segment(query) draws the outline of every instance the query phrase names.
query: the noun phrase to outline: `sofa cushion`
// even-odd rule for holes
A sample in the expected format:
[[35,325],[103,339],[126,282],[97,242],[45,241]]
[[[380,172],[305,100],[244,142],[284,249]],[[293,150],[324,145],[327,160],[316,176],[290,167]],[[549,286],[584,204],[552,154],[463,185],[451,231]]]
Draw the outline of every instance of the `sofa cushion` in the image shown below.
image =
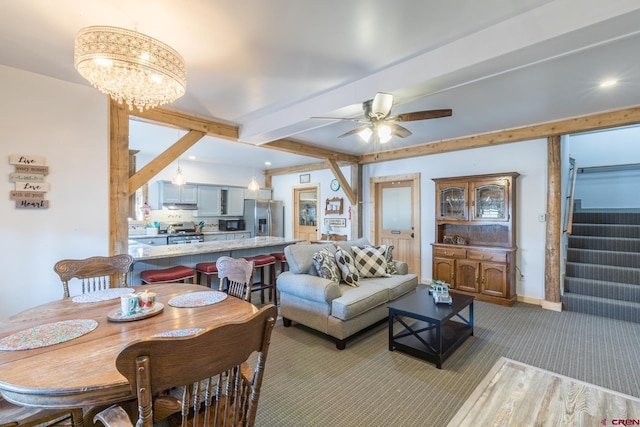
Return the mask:
[[358,247],[356,246],[352,247],[355,264],[361,277],[385,277],[389,275],[387,272],[387,260],[385,256],[387,249],[386,244],[378,247],[370,246]]
[[382,289],[386,289],[388,301],[392,301],[416,288],[418,282],[416,274],[406,274],[402,275],[391,275],[388,277],[372,278],[360,279],[360,286],[375,286]]
[[357,287],[358,285],[359,275],[352,256],[348,253],[342,249],[338,249],[335,254],[335,259],[341,271],[342,280],[349,286]]
[[341,272],[336,262],[335,257],[329,250],[325,248],[313,254],[313,260],[314,264],[319,276],[332,281],[339,282],[341,281]]
[[387,261],[387,273],[390,275],[395,275],[399,274],[397,268],[396,263],[394,262],[392,253],[394,248],[394,245],[386,245],[385,257]]
[[371,279],[371,282],[364,286],[360,286],[356,288],[351,288],[341,284],[342,294],[340,297],[333,300],[331,304],[331,315],[341,320],[349,320],[378,306],[386,303],[388,299],[388,291],[385,287],[377,286],[374,282],[381,279]]
[[352,247],[355,246],[362,247],[370,245],[369,241],[365,238],[360,238],[360,239],[345,241],[335,241],[334,243],[337,248],[347,252],[349,255],[353,256],[353,252]]
[[287,246],[284,250],[289,270],[296,274],[309,274],[316,275],[318,274],[313,263],[313,254],[325,248],[331,253],[335,253],[335,246],[332,244],[296,244]]

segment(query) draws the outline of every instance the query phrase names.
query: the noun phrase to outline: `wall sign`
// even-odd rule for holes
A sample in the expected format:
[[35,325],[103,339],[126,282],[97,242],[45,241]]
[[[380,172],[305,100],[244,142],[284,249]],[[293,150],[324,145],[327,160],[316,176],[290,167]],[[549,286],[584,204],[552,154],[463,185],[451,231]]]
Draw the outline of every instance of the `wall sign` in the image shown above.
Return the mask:
[[48,166],[45,166],[45,158],[41,156],[36,156],[18,154],[9,156],[9,163],[15,165],[15,172],[9,175],[9,181],[15,184],[14,191],[10,191],[10,199],[15,201],[15,205],[16,209],[45,209],[49,208],[49,200],[45,200],[45,195],[50,189],[50,185],[45,182],[45,177],[49,172]]

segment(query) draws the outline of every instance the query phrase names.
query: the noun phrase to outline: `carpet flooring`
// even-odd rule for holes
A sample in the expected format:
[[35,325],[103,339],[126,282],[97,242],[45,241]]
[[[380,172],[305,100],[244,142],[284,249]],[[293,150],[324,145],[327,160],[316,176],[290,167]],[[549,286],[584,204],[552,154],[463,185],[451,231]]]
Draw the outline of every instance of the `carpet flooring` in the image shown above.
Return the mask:
[[552,372],[636,397],[640,397],[640,324],[603,318],[581,313],[548,311],[534,305],[518,303],[511,307],[475,302],[475,335],[467,339],[444,363],[441,371],[432,364],[399,352],[388,352],[388,334],[386,323],[348,343],[345,350],[337,351],[333,342],[301,325],[284,328],[280,319],[273,332],[256,421],[256,426],[368,426],[445,426],[502,356]]

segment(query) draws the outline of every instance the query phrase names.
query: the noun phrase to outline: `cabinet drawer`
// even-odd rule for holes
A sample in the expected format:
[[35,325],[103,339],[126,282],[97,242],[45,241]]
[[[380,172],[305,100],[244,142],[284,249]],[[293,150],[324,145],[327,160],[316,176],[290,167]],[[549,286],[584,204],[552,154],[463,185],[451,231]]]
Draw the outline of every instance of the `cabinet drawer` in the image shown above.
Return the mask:
[[468,254],[468,258],[472,260],[486,261],[499,262],[506,262],[506,253],[500,252],[494,252],[473,250],[469,250]]
[[433,256],[445,257],[462,258],[466,258],[466,249],[460,248],[453,248],[435,247],[433,251]]

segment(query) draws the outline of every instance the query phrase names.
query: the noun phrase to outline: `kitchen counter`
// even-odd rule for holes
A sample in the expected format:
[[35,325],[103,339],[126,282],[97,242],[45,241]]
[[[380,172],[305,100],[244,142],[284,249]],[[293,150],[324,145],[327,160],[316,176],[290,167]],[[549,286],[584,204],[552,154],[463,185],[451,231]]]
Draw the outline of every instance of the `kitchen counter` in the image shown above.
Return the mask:
[[192,267],[201,262],[213,262],[221,256],[230,256],[235,258],[246,257],[283,251],[286,246],[303,241],[299,239],[276,237],[257,237],[251,238],[184,244],[160,246],[136,245],[130,245],[128,253],[134,258],[133,270],[129,274],[129,282],[132,286],[140,283],[139,275],[142,270],[165,268],[177,265],[184,265]]

